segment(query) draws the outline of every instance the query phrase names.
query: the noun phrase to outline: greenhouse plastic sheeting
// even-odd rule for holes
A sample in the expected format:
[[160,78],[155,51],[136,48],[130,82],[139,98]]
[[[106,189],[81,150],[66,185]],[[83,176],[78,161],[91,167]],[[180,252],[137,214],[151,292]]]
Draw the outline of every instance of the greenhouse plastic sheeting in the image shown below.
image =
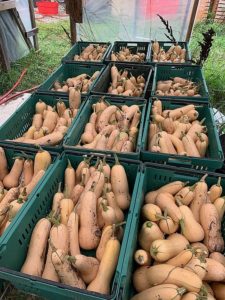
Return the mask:
[[28,48],[23,38],[21,33],[18,28],[15,22],[11,17],[11,16],[8,11],[4,11],[0,13],[0,42],[4,45],[6,49],[6,53],[7,57],[10,62],[13,62],[22,57],[28,54],[29,52]]
[[173,29],[175,38],[178,40],[185,40],[186,35],[194,0],[110,0],[84,0],[83,3],[84,7],[83,14],[84,23],[78,25],[79,35],[80,40],[104,41],[127,40],[131,40],[135,41],[142,40],[142,41],[151,39],[166,40],[164,35],[165,31],[165,28],[157,15],[158,13],[168,20]]

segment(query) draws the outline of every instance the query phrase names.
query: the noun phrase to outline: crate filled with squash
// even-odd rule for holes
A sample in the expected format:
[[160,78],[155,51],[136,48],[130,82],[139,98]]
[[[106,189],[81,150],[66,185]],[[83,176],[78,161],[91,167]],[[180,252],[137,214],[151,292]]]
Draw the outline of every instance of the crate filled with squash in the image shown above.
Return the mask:
[[201,299],[224,300],[225,289],[224,224],[225,198],[225,178],[216,173],[207,173],[153,164],[146,164],[140,182],[136,204],[131,222],[131,229],[129,233],[128,240],[121,281],[120,299],[144,300],[149,299],[176,300],[197,300]]
[[88,62],[93,64],[94,63],[99,63],[103,62],[105,58],[111,47],[111,43],[107,42],[91,42],[79,41],[74,44],[67,54],[63,57],[62,62],[65,63],[76,63],[83,62],[87,63]]
[[[74,155],[66,151],[56,163],[51,173],[42,185],[34,203],[26,215],[22,216],[18,225],[18,231],[9,237],[0,251],[0,269],[0,278],[10,282],[17,288],[50,299],[105,299],[117,299],[120,275],[122,268],[123,257],[121,254],[126,245],[126,241],[123,237],[125,233],[129,233],[129,228],[126,223],[127,219],[134,207],[139,180],[139,162],[132,162],[128,160],[109,159],[102,156],[83,156],[78,154]],[[17,248],[17,256],[13,255],[15,247]]]
[[105,58],[105,62],[107,63],[112,62],[123,62],[135,64],[145,64],[148,62],[149,54],[149,49],[150,43],[148,42],[127,41],[115,41],[109,52],[107,54]]
[[160,100],[161,98],[153,98],[149,104],[146,116],[146,121],[142,139],[141,158],[144,161],[150,161],[160,163],[183,164],[183,165],[212,170],[220,169],[223,164],[223,153],[218,133],[214,119],[212,109],[209,105],[201,103],[193,103],[185,101],[181,99],[177,101],[168,98]]
[[151,42],[150,61],[154,63],[161,64],[166,64],[164,63],[173,64],[182,64],[186,63],[191,62],[191,54],[187,42],[179,42],[163,41],[159,41],[155,40]]
[[162,98],[167,97],[172,97],[173,99],[180,98],[189,99],[189,101],[196,102],[202,101],[208,103],[209,99],[209,95],[205,79],[204,78],[201,67],[197,65],[179,64],[180,65],[164,64],[157,64],[155,68],[153,83],[152,88],[152,96],[158,96]]
[[81,93],[73,88],[71,88],[69,97],[59,97],[52,95],[35,93],[22,105],[18,109],[0,128],[0,140],[5,141],[3,143],[17,145],[24,147],[30,147],[37,148],[38,144],[51,151],[61,151],[62,147],[63,141],[71,129],[76,119],[79,115],[86,101],[86,97],[82,96]]
[[111,97],[91,96],[88,100],[82,112],[75,123],[72,130],[64,142],[64,148],[75,151],[94,152],[111,154],[116,152],[118,156],[126,158],[138,159],[140,155],[140,149],[141,139],[143,131],[145,119],[145,115],[147,104],[145,100],[135,99],[137,100],[126,100],[120,97],[115,98]]
[[88,95],[93,87],[94,84],[101,74],[105,67],[102,63],[91,64],[85,63],[80,62],[75,64],[71,63],[63,63],[55,72],[51,74],[45,82],[39,87],[38,92],[43,93],[48,93],[60,96],[64,96],[69,95],[70,87],[74,87],[84,95]]
[[151,91],[150,83],[151,76],[154,68],[151,66],[146,64],[142,64],[122,63],[117,63],[109,63],[104,70],[94,85],[91,91],[92,94],[115,96],[128,97],[131,99],[136,98],[148,99],[150,95]]
[[27,209],[28,206],[32,205],[33,200],[42,182],[51,169],[54,161],[58,155],[53,153],[51,155],[49,152],[42,149],[38,150],[30,150],[21,148],[17,148],[13,146],[7,146],[4,144],[0,143],[0,245],[4,240],[6,234],[15,229],[16,223],[22,211]]

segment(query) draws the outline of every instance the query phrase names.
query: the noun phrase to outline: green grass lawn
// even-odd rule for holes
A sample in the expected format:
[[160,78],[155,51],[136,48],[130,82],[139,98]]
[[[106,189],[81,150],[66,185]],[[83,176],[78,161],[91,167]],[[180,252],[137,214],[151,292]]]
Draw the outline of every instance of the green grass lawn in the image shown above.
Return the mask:
[[190,44],[190,48],[193,56],[195,58],[199,56],[199,48],[198,41],[203,41],[202,32],[205,32],[212,27],[216,33],[208,58],[204,64],[203,69],[207,85],[210,93],[212,105],[218,108],[225,113],[225,24],[212,23],[214,22],[210,21],[207,22],[203,22],[196,24],[195,28],[194,28]]
[[54,69],[60,65],[61,59],[68,51],[70,47],[70,43],[68,38],[61,26],[62,24],[69,32],[69,22],[65,21],[60,21],[56,23],[38,23],[39,31],[38,37],[39,41],[40,51],[38,52],[33,51],[27,56],[19,60],[12,64],[12,67],[9,73],[5,73],[0,68],[0,95],[9,90],[18,79],[21,73],[24,68],[28,68],[28,72],[23,79],[22,82],[17,89],[18,91],[30,88],[37,85],[41,83],[51,74]]

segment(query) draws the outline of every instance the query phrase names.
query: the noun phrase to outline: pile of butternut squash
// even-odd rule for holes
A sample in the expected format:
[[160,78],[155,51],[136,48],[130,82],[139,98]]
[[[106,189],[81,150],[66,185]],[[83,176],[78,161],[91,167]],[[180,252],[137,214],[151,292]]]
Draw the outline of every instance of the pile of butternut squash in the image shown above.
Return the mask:
[[4,149],[0,146],[0,235],[2,235],[13,219],[26,201],[27,201],[28,197],[40,180],[44,175],[47,169],[51,163],[51,156],[48,151],[40,150],[38,151],[33,160],[30,158],[26,158],[26,153],[24,153],[24,156],[15,157],[14,162],[10,170],[7,160]]
[[110,85],[108,89],[108,93],[113,94],[127,96],[139,97],[142,96],[145,86],[146,82],[145,78],[141,75],[140,75],[136,77],[129,73],[126,69],[118,71],[118,69],[115,65],[111,67],[111,81]]
[[71,88],[74,88],[81,93],[84,94],[89,92],[91,86],[95,80],[96,80],[100,73],[100,71],[96,71],[92,76],[89,75],[84,73],[77,76],[66,79],[66,81],[64,82],[59,82],[58,80],[54,82],[52,87],[51,90],[52,91],[68,93],[70,93]]
[[203,299],[212,300],[225,300],[225,258],[223,254],[224,248],[224,241],[221,234],[221,223],[225,209],[225,197],[222,197],[223,191],[220,184],[221,178],[218,178],[218,183],[208,186],[205,181],[207,173],[200,180],[191,186],[181,181],[173,181],[163,186],[156,190],[148,192],[145,196],[145,203],[142,208],[143,223],[140,229],[138,237],[139,247],[134,256],[137,267],[133,275],[133,282],[135,289],[138,293],[131,300],[159,299],[166,300],[176,299],[177,300],[199,300]]
[[82,54],[78,55],[76,54],[74,57],[74,61],[101,61],[106,50],[107,50],[108,46],[109,45],[103,44],[90,44],[80,53]]
[[153,51],[152,58],[153,62],[157,62],[176,63],[185,63],[186,61],[186,49],[181,47],[180,45],[176,44],[172,45],[166,52],[163,48],[161,48],[157,40],[152,43],[152,53]]
[[80,144],[76,146],[88,149],[109,150],[117,152],[134,152],[136,148],[136,142],[138,134],[138,127],[141,117],[141,113],[140,109],[138,105],[130,105],[132,106],[123,105],[120,110],[119,105],[111,105],[105,101],[103,97],[97,103],[92,105],[93,112],[92,113],[87,124],[86,124],[84,132],[81,136]]
[[[128,182],[125,170],[116,157],[116,163],[111,167],[106,163],[105,159],[101,160],[98,158],[95,164],[91,165],[92,156],[81,161],[75,170],[69,161],[64,174],[64,192],[61,191],[61,183],[58,191],[54,196],[52,202],[52,210],[48,217],[39,220],[33,231],[26,259],[22,267],[21,272],[31,275],[38,276],[50,280],[63,283],[75,287],[104,294],[110,294],[112,279],[116,268],[120,250],[120,242],[123,236],[124,210],[128,210],[130,203],[130,198]],[[82,254],[84,250],[90,250],[95,251],[95,256],[87,256]]]
[[196,157],[205,157],[209,143],[206,126],[203,126],[205,119],[198,121],[199,114],[194,105],[192,104],[181,106],[172,110],[163,110],[161,101],[157,99],[153,102],[151,114],[152,120],[149,125],[148,144],[148,150],[153,152],[168,153],[166,154],[184,155]]
[[173,96],[192,97],[202,97],[199,93],[199,85],[196,83],[181,77],[174,77],[174,78],[170,80],[166,80],[162,81],[163,80],[158,81],[155,94],[158,96]]
[[130,48],[126,47],[122,47],[122,49],[118,52],[113,52],[112,50],[111,57],[111,61],[123,61],[134,62],[138,62],[143,63],[145,61],[146,57],[145,53],[141,52],[139,52],[133,53],[133,52]]
[[34,113],[32,124],[29,128],[23,135],[24,136],[11,140],[17,142],[27,143],[37,145],[48,145],[53,146],[59,144],[63,139],[68,129],[71,125],[79,110],[81,103],[81,94],[73,88],[71,88],[69,96],[69,108],[67,108],[64,102],[59,100],[54,107],[47,105],[44,101],[40,100],[36,103],[35,108],[35,115]]

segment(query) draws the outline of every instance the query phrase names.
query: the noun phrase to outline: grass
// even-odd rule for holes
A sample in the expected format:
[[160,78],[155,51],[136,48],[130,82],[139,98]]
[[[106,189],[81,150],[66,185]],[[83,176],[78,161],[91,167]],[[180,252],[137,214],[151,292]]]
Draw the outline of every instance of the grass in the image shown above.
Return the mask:
[[214,23],[213,21],[209,20],[196,24],[193,33],[190,44],[190,48],[192,53],[192,57],[197,58],[199,55],[200,48],[198,42],[203,40],[202,32],[205,32],[212,27],[216,34],[208,57],[203,66],[203,70],[206,81],[209,91],[212,105],[220,110],[225,114],[225,51],[225,24]]
[[12,67],[9,73],[5,73],[0,68],[0,95],[9,90],[18,79],[21,73],[24,68],[28,68],[28,72],[23,79],[22,82],[17,89],[17,91],[27,89],[37,85],[43,82],[61,63],[61,59],[68,51],[70,47],[70,43],[68,38],[61,26],[62,24],[69,32],[69,22],[65,21],[60,21],[56,23],[38,23],[39,31],[38,38],[39,40],[40,52],[31,51],[29,55],[19,60],[12,64]]

